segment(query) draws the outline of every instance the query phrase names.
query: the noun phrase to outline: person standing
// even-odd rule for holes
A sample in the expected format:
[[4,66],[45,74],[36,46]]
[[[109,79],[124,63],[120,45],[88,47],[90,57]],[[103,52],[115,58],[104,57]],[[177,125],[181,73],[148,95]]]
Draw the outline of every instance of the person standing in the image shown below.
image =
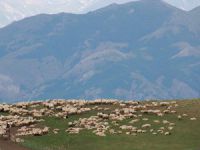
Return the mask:
[[11,131],[11,127],[9,123],[6,123],[6,133],[8,140],[10,140],[11,134],[10,129]]

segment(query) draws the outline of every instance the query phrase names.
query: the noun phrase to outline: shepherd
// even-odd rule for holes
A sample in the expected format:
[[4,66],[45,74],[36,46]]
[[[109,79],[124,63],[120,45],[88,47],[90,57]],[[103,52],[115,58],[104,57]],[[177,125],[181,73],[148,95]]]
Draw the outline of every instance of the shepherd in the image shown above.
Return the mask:
[[10,129],[11,131],[11,126],[8,122],[6,125],[6,131],[7,139],[10,140],[11,138],[11,134]]

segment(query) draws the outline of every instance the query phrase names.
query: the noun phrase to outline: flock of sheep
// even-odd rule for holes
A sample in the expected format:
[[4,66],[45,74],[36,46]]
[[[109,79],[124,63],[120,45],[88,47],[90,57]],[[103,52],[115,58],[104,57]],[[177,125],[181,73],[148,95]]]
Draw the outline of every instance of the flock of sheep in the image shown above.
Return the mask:
[[[13,104],[0,104],[0,111],[3,115],[0,115],[0,137],[8,138],[16,142],[23,142],[23,136],[41,136],[49,133],[58,134],[60,131],[60,129],[52,129],[49,127],[40,125],[40,122],[43,122],[45,117],[55,117],[60,118],[67,119],[74,115],[79,115],[79,119],[71,121],[66,124],[66,134],[79,134],[82,130],[86,130],[90,131],[98,136],[105,136],[109,134],[122,134],[133,135],[135,136],[139,134],[150,133],[154,135],[160,134],[163,135],[170,135],[176,126],[174,122],[165,119],[165,115],[174,115],[178,121],[187,118],[194,122],[197,118],[189,116],[188,114],[181,114],[175,109],[179,106],[176,101],[164,102],[146,102],[126,101],[122,101],[106,99],[98,99],[93,101],[77,100],[54,100],[31,102],[24,102]],[[153,120],[147,117],[156,116]],[[87,117],[84,117],[84,114],[91,114]]]

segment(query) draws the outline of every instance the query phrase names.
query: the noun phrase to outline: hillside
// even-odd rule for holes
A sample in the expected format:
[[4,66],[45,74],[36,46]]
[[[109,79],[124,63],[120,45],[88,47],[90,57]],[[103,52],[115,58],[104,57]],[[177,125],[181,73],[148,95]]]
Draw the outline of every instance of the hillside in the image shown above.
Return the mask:
[[[145,101],[141,102],[133,101],[123,101],[104,99],[98,99],[94,101],[72,100],[59,100],[55,100],[31,102],[22,102],[14,104],[0,104],[0,150],[10,150],[14,149],[19,150],[24,150],[28,149],[35,150],[42,150],[46,149],[55,150],[86,150],[99,150],[97,149],[106,150],[112,149],[119,150],[167,150],[169,149],[184,150],[188,149],[195,150],[200,146],[199,140],[200,124],[200,103],[199,99],[190,100],[168,101]],[[8,135],[5,132],[4,126],[8,122],[11,126],[11,140],[16,142],[15,144],[6,140]]]
[[79,15],[62,13],[54,15],[40,15],[28,18],[10,25],[4,28],[0,29],[0,102],[39,99],[64,98],[80,98],[87,99],[104,98],[133,99],[169,99],[192,98],[200,97],[200,50],[200,36],[199,7],[191,11],[186,12],[158,0],[144,0],[120,5],[116,4],[85,14]]

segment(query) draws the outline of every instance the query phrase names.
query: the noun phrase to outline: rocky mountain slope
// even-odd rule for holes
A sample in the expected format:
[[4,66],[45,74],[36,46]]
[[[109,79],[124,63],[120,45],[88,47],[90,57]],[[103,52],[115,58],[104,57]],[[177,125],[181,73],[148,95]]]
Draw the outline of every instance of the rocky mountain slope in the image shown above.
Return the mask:
[[200,34],[199,7],[191,11],[186,12],[158,0],[144,0],[120,5],[114,4],[104,8],[83,15],[67,14],[63,13],[54,15],[40,15],[28,18],[10,25],[0,30],[0,101],[27,100],[53,98],[84,98],[88,99],[101,98],[146,99],[150,99],[154,98],[158,99],[191,98],[200,96]]

